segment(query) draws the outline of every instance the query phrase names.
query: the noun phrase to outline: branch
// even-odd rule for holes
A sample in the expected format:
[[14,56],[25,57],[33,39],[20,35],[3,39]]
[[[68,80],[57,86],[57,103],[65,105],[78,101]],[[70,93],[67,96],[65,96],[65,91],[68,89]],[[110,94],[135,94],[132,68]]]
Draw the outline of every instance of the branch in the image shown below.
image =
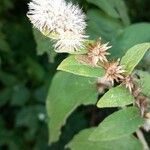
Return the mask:
[[143,146],[143,150],[150,150],[150,149],[147,143],[143,134],[141,130],[139,129],[140,130],[136,131],[137,136],[141,142]]

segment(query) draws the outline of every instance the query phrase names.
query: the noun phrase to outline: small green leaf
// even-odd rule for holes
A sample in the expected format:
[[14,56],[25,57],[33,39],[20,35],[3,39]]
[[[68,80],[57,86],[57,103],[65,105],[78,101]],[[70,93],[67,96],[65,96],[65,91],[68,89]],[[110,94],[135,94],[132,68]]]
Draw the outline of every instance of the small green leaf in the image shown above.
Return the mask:
[[103,68],[99,67],[93,67],[79,62],[75,57],[75,55],[71,55],[73,56],[70,56],[63,61],[58,67],[57,69],[60,70],[72,73],[78,75],[89,77],[100,77],[104,76],[105,71],[104,70]]
[[86,150],[142,150],[142,145],[139,140],[132,136],[128,136],[120,138],[115,140],[107,141],[92,141],[88,140],[88,136],[97,128],[89,128],[91,129],[86,129],[81,131],[79,134],[75,135],[75,136],[71,142],[67,145],[67,148],[70,148],[72,150],[85,150],[86,147]]
[[138,82],[139,85],[141,89],[143,94],[150,97],[150,83],[149,85],[150,78],[150,74],[147,72],[138,70],[137,72],[136,70],[136,73],[140,78]]
[[94,83],[95,83],[95,79],[78,76],[71,74],[63,72],[58,72],[55,76],[53,80],[49,91],[48,94],[46,106],[47,108],[48,116],[51,120],[48,120],[49,132],[49,142],[54,142],[58,140],[59,139],[60,131],[61,127],[64,125],[67,118],[76,108],[78,106],[83,104],[86,105],[91,104],[95,104],[97,100],[98,95],[96,87]]
[[134,97],[130,94],[129,90],[125,88],[125,87],[121,85],[122,86],[118,86],[111,89],[101,97],[102,98],[98,101],[97,106],[97,107],[101,108],[108,107],[122,107],[126,105],[128,105],[132,103],[133,103],[134,99]]
[[150,43],[144,43],[136,45],[129,49],[126,53],[122,58],[121,63],[124,67],[125,71],[126,69],[126,74],[131,74],[134,69],[138,64],[141,60],[147,51],[150,47]]
[[37,49],[36,47],[37,53],[38,55],[42,55],[46,53],[48,55],[50,63],[51,62],[53,62],[55,57],[57,54],[54,50],[55,49],[51,46],[53,45],[50,39],[51,38],[49,38],[45,36],[41,34],[43,33],[41,33],[35,29],[33,30],[35,41],[36,39]]
[[109,116],[96,128],[90,136],[89,139],[92,141],[107,141],[116,139],[124,137],[131,134],[137,130],[143,123],[144,121],[140,115],[138,108],[134,107],[128,107],[114,113]]

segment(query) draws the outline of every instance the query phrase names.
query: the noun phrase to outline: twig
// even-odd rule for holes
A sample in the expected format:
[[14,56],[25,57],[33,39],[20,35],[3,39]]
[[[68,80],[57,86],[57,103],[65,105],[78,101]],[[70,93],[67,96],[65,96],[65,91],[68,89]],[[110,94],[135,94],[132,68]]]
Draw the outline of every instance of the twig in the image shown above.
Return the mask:
[[150,149],[147,143],[143,134],[141,130],[139,129],[140,130],[136,131],[137,136],[141,142],[143,146],[143,150],[150,150]]

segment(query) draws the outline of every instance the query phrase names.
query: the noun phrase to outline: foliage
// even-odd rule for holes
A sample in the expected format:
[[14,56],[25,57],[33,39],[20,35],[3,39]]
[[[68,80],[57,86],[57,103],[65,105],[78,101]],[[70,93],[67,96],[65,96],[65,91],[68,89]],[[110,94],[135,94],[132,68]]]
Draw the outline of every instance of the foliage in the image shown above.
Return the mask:
[[[135,96],[122,84],[115,82],[114,86],[99,93],[97,79],[103,77],[106,72],[102,65],[98,66],[92,66],[86,63],[82,63],[77,60],[78,56],[85,56],[88,49],[82,49],[81,53],[61,54],[54,53],[53,42],[48,37],[44,36],[38,31],[33,29],[26,16],[28,1],[23,0],[21,5],[19,0],[1,0],[0,5],[0,16],[1,20],[0,25],[0,113],[0,149],[21,150],[19,149],[30,150],[64,149],[67,148],[74,150],[92,149],[113,150],[121,149],[126,150],[142,150],[142,145],[138,138],[134,136],[137,129],[143,125],[145,120],[141,116],[139,108],[133,106],[135,102]],[[142,22],[149,21],[150,15],[146,10],[148,2],[144,1],[140,2],[137,0],[132,1],[114,0],[82,0],[71,0],[75,3],[79,3],[87,15],[87,33],[93,41],[87,41],[87,45],[100,37],[106,42],[110,41],[112,48],[108,50],[111,54],[107,59],[112,60],[120,58],[120,63],[126,71],[124,75],[131,75],[132,72],[138,77],[137,84],[140,88],[144,96],[150,97],[149,74],[150,68],[148,67],[150,63],[149,59],[150,37],[149,31],[150,29],[150,24]],[[150,138],[147,135],[147,142]]]

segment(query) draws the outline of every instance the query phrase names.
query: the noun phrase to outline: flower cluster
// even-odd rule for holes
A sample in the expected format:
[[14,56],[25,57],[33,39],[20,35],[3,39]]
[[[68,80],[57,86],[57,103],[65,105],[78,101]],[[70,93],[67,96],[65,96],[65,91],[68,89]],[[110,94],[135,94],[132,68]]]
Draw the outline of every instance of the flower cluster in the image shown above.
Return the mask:
[[[65,0],[33,0],[27,5],[29,6],[29,10],[27,14],[27,15],[34,27],[41,31],[43,34],[48,36],[55,40],[55,45],[54,45],[57,52],[66,52],[66,50],[70,52],[73,52],[84,47],[84,42],[87,37],[84,30],[85,30],[86,26],[85,18],[86,18],[82,11],[79,7],[74,5],[70,2],[70,3],[65,2]],[[51,36],[51,34],[55,35],[57,36]]]

